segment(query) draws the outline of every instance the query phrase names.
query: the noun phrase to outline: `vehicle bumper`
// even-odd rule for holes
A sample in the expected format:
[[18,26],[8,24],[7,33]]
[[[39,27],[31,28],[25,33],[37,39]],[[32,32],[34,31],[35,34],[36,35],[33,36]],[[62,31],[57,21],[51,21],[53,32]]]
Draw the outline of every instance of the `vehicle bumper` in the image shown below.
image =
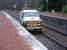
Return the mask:
[[38,29],[36,30],[41,29],[43,28],[41,27],[25,27],[29,30],[31,30]]

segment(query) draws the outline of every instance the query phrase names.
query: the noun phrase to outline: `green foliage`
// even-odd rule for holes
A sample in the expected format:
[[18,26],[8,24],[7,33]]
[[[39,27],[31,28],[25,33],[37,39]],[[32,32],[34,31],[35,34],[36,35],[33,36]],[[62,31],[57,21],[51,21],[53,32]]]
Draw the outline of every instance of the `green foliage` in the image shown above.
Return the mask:
[[40,3],[41,12],[42,11],[46,11],[48,6],[46,0],[41,0]]
[[67,13],[67,6],[66,4],[63,8],[63,12],[66,13]]

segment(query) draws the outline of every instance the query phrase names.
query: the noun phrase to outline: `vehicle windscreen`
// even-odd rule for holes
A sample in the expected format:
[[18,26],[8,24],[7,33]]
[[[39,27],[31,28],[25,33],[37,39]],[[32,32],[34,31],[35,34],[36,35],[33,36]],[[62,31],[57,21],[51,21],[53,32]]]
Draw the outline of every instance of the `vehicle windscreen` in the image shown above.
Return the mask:
[[24,12],[24,17],[38,17],[39,15],[39,13],[37,12]]

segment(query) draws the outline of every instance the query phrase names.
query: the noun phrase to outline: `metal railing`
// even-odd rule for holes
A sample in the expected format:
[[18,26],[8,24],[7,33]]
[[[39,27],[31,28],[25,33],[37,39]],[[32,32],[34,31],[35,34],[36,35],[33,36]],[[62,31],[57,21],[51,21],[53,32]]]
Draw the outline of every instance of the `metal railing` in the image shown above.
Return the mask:
[[41,17],[42,20],[43,18],[43,25],[55,30],[60,32],[64,34],[65,35],[67,35],[67,19],[62,17],[53,17],[40,15]]

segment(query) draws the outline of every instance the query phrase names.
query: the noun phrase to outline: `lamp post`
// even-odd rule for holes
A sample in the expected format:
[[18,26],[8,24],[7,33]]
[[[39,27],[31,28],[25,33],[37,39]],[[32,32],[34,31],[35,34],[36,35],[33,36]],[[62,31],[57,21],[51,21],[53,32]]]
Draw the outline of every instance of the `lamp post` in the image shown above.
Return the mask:
[[13,6],[15,10],[16,8],[16,0],[14,0],[14,5]]
[[46,0],[47,6],[47,12],[48,10],[48,0]]
[[64,0],[62,0],[62,15],[63,13],[62,17],[64,14]]
[[14,9],[15,11],[16,9],[16,4],[13,5]]

